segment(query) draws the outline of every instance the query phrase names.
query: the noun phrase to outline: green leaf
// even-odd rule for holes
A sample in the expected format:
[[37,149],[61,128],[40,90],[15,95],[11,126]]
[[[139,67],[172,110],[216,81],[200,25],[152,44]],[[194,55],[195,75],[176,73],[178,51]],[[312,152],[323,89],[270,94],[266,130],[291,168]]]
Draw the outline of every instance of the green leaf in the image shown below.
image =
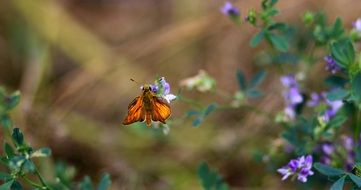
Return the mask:
[[361,103],[361,72],[359,72],[354,78],[351,83],[352,87],[351,86],[351,91],[352,97],[357,103]]
[[15,156],[10,160],[9,165],[9,167],[13,170],[19,170],[21,166],[26,160],[24,156]]
[[8,158],[5,156],[0,156],[0,164],[5,165],[3,166],[8,166]]
[[204,116],[208,116],[209,114],[215,110],[216,110],[217,106],[217,104],[215,103],[210,104],[207,108],[206,108],[204,112]]
[[241,90],[245,91],[247,87],[246,82],[246,80],[244,75],[241,70],[237,70],[237,73],[236,73],[238,84]]
[[208,190],[228,190],[228,186],[222,179],[220,175],[215,171],[211,170],[206,162],[203,162],[199,165],[198,170],[198,175],[201,181],[201,182],[203,189]]
[[25,160],[25,161],[22,167],[23,167],[23,171],[26,173],[27,172],[33,173],[35,171],[35,167],[34,163],[30,160]]
[[276,9],[274,8],[270,9],[266,12],[267,17],[270,17],[275,16],[280,12]]
[[325,79],[325,84],[330,87],[333,88],[342,88],[347,84],[348,80],[342,77],[338,76],[330,76]]
[[191,111],[188,111],[186,115],[188,116],[186,117],[192,117],[193,116],[200,115],[200,112],[193,110],[189,110]]
[[2,125],[8,129],[9,129],[11,128],[13,123],[12,122],[8,115],[6,114],[0,116],[0,121],[1,125]]
[[285,32],[286,31],[288,27],[287,24],[279,22],[272,24],[268,27],[268,30],[278,30],[282,32]]
[[75,168],[71,166],[67,166],[65,163],[61,162],[56,162],[55,167],[55,172],[56,176],[62,184],[66,185],[67,186],[71,186],[73,180],[76,174],[76,172]]
[[336,89],[332,91],[327,93],[326,96],[328,100],[332,101],[341,100],[345,98],[345,97],[349,95],[349,92],[343,89]]
[[331,186],[330,190],[343,190],[344,183],[345,181],[346,175],[344,175],[344,176],[340,178]]
[[343,170],[334,168],[324,164],[320,163],[319,164],[318,162],[314,164],[314,168],[318,170],[321,173],[327,176],[337,176],[341,175],[345,173]]
[[12,185],[11,186],[11,190],[23,190],[23,188],[21,184],[17,181],[14,181]]
[[331,46],[331,54],[333,58],[340,67],[344,68],[348,68],[348,66],[355,62],[355,52],[352,43],[349,39],[345,39],[334,43]]
[[14,128],[13,130],[12,137],[15,142],[19,145],[23,145],[24,141],[24,138],[22,133],[19,128]]
[[266,37],[267,37],[273,46],[279,51],[284,52],[288,51],[288,43],[287,41],[283,36],[271,33],[272,32],[268,32]]
[[213,185],[214,180],[215,182],[215,177],[214,177],[210,174],[210,170],[207,163],[205,162],[203,162],[199,165],[198,170],[198,175],[201,180],[203,188],[207,190],[211,188]]
[[339,37],[344,33],[344,29],[342,25],[342,22],[341,18],[337,17],[332,29],[331,35],[332,39],[333,37],[334,39]]
[[352,170],[352,174],[357,175],[355,176],[361,177],[361,164],[359,163],[361,155],[360,156],[361,151],[361,147],[360,146],[356,146],[358,147],[355,147],[355,157],[356,163],[353,168]]
[[278,1],[279,0],[263,0],[261,4],[263,9],[267,9],[274,6]]
[[0,190],[10,190],[12,183],[13,185],[14,180],[11,180],[5,183],[0,186]]
[[262,29],[261,31],[253,36],[250,42],[250,46],[253,47],[253,48],[258,46],[260,42],[264,39],[265,33],[264,29],[263,31]]
[[193,121],[192,123],[193,127],[197,127],[203,122],[203,118],[204,117],[200,116],[198,117],[194,120]]
[[93,190],[93,185],[89,176],[85,176],[83,180],[80,184],[80,189],[83,190]]
[[45,148],[41,148],[35,151],[31,154],[31,157],[46,157],[51,155],[51,149],[47,147],[43,147]]
[[258,90],[254,89],[249,89],[251,90],[247,90],[246,93],[247,96],[253,98],[257,98],[263,96],[263,93]]
[[361,187],[361,178],[351,173],[348,173],[348,175],[355,184],[359,187]]
[[254,88],[258,86],[265,78],[267,73],[265,71],[261,71],[257,73],[251,80],[249,86],[249,88]]
[[15,154],[15,153],[12,147],[7,143],[4,144],[4,149],[6,154],[9,159],[13,157]]
[[10,174],[2,172],[0,172],[0,180],[5,181],[10,180],[8,179],[12,179],[12,176]]
[[111,184],[110,175],[108,174],[103,174],[103,175],[99,184],[97,188],[97,190],[105,190],[109,188]]
[[330,120],[327,124],[328,127],[331,128],[338,128],[342,126],[342,124],[346,122],[348,118],[345,114],[339,113],[341,114],[338,114]]
[[5,97],[5,101],[6,109],[9,110],[13,109],[16,105],[17,106],[20,101],[20,93],[21,92],[17,91],[15,92],[9,96]]

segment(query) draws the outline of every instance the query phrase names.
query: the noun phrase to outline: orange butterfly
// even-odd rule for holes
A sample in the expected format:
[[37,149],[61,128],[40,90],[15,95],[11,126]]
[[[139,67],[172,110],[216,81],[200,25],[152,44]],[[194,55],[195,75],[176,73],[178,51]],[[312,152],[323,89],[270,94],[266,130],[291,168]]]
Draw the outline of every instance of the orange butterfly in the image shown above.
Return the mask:
[[169,117],[171,113],[171,109],[169,104],[161,98],[156,96],[156,94],[152,91],[152,87],[149,85],[144,85],[142,88],[142,94],[134,99],[128,106],[128,114],[123,122],[124,125],[128,125],[138,121],[142,122],[145,121],[147,127],[151,127],[152,121],[159,121],[165,124],[165,120]]

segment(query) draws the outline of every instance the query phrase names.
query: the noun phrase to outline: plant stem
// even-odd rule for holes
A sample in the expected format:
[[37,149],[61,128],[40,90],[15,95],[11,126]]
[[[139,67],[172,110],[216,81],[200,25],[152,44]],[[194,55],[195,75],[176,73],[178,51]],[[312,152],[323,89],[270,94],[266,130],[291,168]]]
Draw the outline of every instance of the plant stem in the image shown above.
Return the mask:
[[43,186],[32,181],[28,178],[25,176],[23,176],[23,179],[31,185],[37,188],[38,188],[42,189],[43,187]]
[[43,188],[50,190],[51,190],[47,185],[45,182],[45,181],[39,172],[37,168],[35,168],[35,173],[39,179],[42,185],[42,189]]
[[178,100],[181,101],[185,102],[186,103],[194,106],[198,108],[202,108],[202,105],[198,102],[194,100],[187,98],[186,98],[182,96],[178,95]]
[[357,113],[356,118],[356,129],[354,134],[354,138],[355,140],[359,138],[360,137],[361,127],[361,112],[360,109]]

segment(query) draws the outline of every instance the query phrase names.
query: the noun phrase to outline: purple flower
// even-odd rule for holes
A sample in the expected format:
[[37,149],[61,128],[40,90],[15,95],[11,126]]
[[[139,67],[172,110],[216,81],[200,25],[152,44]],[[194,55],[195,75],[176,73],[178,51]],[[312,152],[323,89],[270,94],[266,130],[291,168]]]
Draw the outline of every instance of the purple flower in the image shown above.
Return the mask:
[[329,156],[330,155],[334,152],[335,148],[331,143],[326,143],[324,144],[323,144],[321,148],[322,148],[322,150],[325,154]]
[[355,153],[353,149],[354,149],[354,142],[352,138],[353,137],[348,136],[344,136],[342,137],[343,143],[343,145],[347,153],[346,160],[346,170],[351,171],[355,162]]
[[320,162],[327,165],[330,165],[332,160],[330,160],[332,159],[328,156],[323,155],[322,157],[321,155]]
[[287,106],[284,110],[285,115],[289,118],[292,119],[294,119],[296,115],[295,106]]
[[170,87],[169,83],[166,82],[165,77],[161,77],[156,83],[155,85],[151,85],[152,91],[163,98],[164,99],[169,103],[174,100],[176,99],[176,97],[175,95],[170,93]]
[[233,4],[229,2],[225,2],[224,6],[223,7],[222,6],[220,10],[224,15],[228,16],[235,17],[240,15],[239,11]]
[[157,93],[158,91],[158,86],[156,85],[150,85],[151,89],[152,92]]
[[313,175],[314,173],[311,169],[312,167],[313,159],[311,155],[307,155],[306,157],[304,156],[298,157],[300,158],[290,160],[287,166],[282,167],[277,170],[282,176],[283,174],[282,180],[284,180],[288,178],[288,177],[292,175],[297,176],[297,179],[302,182],[307,182],[307,177]]
[[297,105],[303,102],[303,97],[299,90],[298,84],[293,75],[285,75],[287,76],[282,76],[280,79],[282,84],[286,87],[286,91],[282,93],[286,103],[286,107],[284,110],[285,115],[290,118],[293,119],[294,119],[296,115],[296,111],[295,110]]
[[341,69],[341,67],[337,64],[336,60],[335,60],[329,55],[327,56],[325,56],[324,59],[325,60],[327,64],[326,66],[326,70],[332,72],[330,73],[334,74],[340,71]]
[[284,76],[283,76],[280,78],[281,82],[282,83],[284,87],[289,88],[294,87],[298,87],[297,81],[296,80],[294,76],[295,75],[286,75]]
[[303,99],[302,94],[300,93],[298,88],[294,87],[291,88],[287,91],[289,92],[284,93],[284,97],[286,101],[287,102],[292,105],[296,105],[297,104],[302,103]]
[[170,87],[169,83],[167,83],[164,77],[162,77],[159,79],[160,83],[160,84],[163,88],[164,92],[162,92],[166,95],[170,93]]
[[354,23],[353,21],[353,26],[357,32],[361,32],[361,18],[358,18]]
[[341,139],[343,140],[343,144],[346,150],[349,151],[353,151],[354,142],[353,141],[352,137],[348,136],[345,136]]
[[322,98],[322,96],[315,92],[313,92],[310,97],[311,99],[307,102],[307,106],[311,107],[315,107],[315,106],[319,105],[320,102]]
[[341,100],[339,100],[331,101],[326,98],[326,101],[325,99],[327,106],[328,104],[328,108],[325,112],[323,116],[322,116],[324,121],[327,122],[334,116],[335,116],[337,112],[343,105],[343,101]]
[[325,143],[321,145],[322,154],[320,159],[321,163],[328,165],[330,165],[332,160],[331,157],[332,155],[336,150],[335,146],[331,143]]

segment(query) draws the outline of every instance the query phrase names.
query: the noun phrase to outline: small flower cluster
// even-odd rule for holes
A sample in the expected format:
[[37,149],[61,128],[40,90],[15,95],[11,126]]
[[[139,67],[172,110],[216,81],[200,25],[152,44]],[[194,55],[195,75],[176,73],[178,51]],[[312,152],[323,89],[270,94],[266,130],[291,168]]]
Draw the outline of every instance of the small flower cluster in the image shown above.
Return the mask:
[[220,11],[225,15],[231,17],[236,17],[240,16],[240,13],[238,9],[233,4],[229,2],[225,2],[224,6],[222,7],[221,7]]
[[284,112],[288,118],[293,119],[295,118],[296,114],[296,106],[304,101],[302,94],[300,93],[299,86],[294,76],[292,75],[285,75],[287,76],[282,76],[280,80],[284,87],[286,87],[286,91],[282,93],[286,103],[286,108],[285,108]]
[[336,60],[333,59],[332,56],[328,55],[329,56],[325,56],[324,59],[325,60],[327,64],[326,65],[326,70],[332,72],[330,73],[335,74],[341,70],[341,67],[337,64]]
[[211,77],[207,72],[203,70],[199,70],[198,74],[192,77],[184,79],[181,81],[180,82],[180,86],[183,86],[190,90],[194,88],[201,92],[206,92],[211,90],[216,86],[216,82],[214,78]]
[[353,21],[353,26],[356,31],[361,33],[361,18],[358,18],[354,23]]
[[156,84],[151,85],[151,88],[152,92],[156,93],[156,94],[164,99],[169,103],[174,100],[176,99],[176,97],[175,95],[170,93],[170,87],[169,83],[166,82],[165,77],[161,77],[154,83]]
[[355,163],[355,152],[354,147],[359,146],[361,146],[361,142],[355,143],[351,136],[343,136],[341,146],[337,143],[326,142],[321,145],[321,156],[320,161],[324,164],[328,165],[332,165],[332,160],[337,157],[339,160],[340,156],[344,159],[345,163],[344,167],[347,171],[351,171],[352,170]]
[[314,91],[311,95],[311,99],[307,102],[307,104],[309,107],[313,107],[318,106],[321,102],[321,100],[324,100],[327,106],[327,109],[326,109],[321,117],[324,122],[328,122],[332,117],[334,117],[339,109],[342,108],[343,104],[344,104],[342,100],[339,100],[331,101],[327,99],[325,91],[319,94],[315,92]]
[[282,176],[283,174],[282,180],[286,180],[288,177],[293,175],[293,176],[298,178],[296,179],[302,182],[307,182],[307,177],[313,175],[314,173],[311,169],[312,167],[313,159],[311,155],[307,155],[306,157],[304,156],[298,157],[300,158],[290,160],[288,164],[285,166],[277,170]]

